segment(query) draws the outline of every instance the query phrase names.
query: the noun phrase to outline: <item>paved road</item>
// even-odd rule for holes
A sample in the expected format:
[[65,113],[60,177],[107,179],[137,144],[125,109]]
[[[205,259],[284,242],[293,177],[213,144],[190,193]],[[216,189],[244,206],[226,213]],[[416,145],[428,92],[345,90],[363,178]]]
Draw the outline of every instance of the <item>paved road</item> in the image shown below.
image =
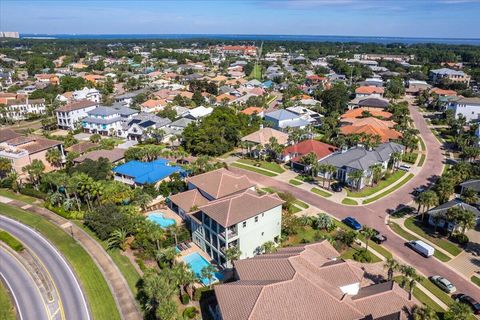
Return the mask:
[[[60,295],[64,310],[65,318],[69,320],[91,320],[90,315],[84,295],[76,278],[70,267],[64,259],[52,245],[36,232],[28,227],[16,221],[0,215],[0,228],[10,233],[22,242],[41,260],[56,286]],[[33,317],[28,319],[37,319],[37,317]]]
[[404,246],[405,241],[390,230],[386,224],[387,210],[396,207],[401,204],[409,204],[413,199],[411,193],[415,187],[430,184],[442,174],[444,157],[440,144],[428,127],[423,117],[415,107],[410,106],[410,112],[417,128],[427,147],[427,156],[422,170],[418,174],[402,187],[388,196],[368,205],[356,206],[349,206],[338,204],[316,195],[308,191],[296,188],[288,184],[253,172],[230,166],[230,170],[247,175],[251,179],[259,184],[272,187],[283,192],[288,191],[296,197],[321,209],[340,219],[350,216],[354,217],[361,223],[375,228],[388,237],[385,246],[398,258],[413,266],[422,273],[428,276],[438,274],[450,279],[456,286],[459,292],[466,293],[480,300],[480,290],[477,286],[448,266],[433,258],[426,259]]
[[0,280],[7,284],[7,289],[12,293],[18,316],[20,320],[36,319],[41,320],[49,320],[47,308],[42,297],[42,295],[29,273],[23,266],[21,262],[13,255],[2,247],[0,247]]

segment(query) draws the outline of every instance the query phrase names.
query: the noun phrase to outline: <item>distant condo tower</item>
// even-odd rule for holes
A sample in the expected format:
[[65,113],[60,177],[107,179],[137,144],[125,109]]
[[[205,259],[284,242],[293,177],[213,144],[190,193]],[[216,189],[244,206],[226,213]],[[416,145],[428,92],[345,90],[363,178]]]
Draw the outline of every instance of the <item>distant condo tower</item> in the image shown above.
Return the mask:
[[19,32],[1,32],[0,30],[0,38],[19,38]]

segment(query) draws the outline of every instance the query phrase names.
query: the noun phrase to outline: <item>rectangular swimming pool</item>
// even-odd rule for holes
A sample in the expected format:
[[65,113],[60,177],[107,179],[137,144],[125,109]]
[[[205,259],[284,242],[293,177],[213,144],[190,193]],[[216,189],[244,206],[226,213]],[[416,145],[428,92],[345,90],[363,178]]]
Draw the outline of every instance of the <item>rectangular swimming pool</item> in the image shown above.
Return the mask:
[[[211,264],[197,252],[192,253],[186,256],[182,257],[182,260],[187,264],[190,269],[201,281],[206,287],[210,284],[208,278],[201,278],[201,270],[205,267]],[[212,279],[211,278],[212,284],[216,282],[223,279],[223,275],[219,272],[215,272]]]

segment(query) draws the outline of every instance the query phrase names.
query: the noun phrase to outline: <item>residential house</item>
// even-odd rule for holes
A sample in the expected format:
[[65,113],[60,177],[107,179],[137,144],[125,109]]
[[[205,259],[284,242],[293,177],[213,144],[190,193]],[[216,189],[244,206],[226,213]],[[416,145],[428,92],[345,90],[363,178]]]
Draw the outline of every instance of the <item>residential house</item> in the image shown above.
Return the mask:
[[40,83],[43,83],[55,85],[59,85],[60,83],[59,77],[57,75],[53,74],[36,74],[35,76],[35,80]]
[[216,303],[209,308],[214,320],[256,320],[265,319],[288,320],[294,319],[313,320],[408,320],[413,307],[417,304],[416,300],[410,300],[409,294],[393,281],[378,283],[366,279],[366,272],[361,266],[349,260],[342,260],[339,254],[326,239],[320,242],[291,247],[280,248],[274,253],[259,255],[253,258],[234,262],[234,280],[215,286]]
[[146,90],[144,89],[139,89],[139,90],[127,92],[123,94],[115,96],[114,98],[116,103],[119,103],[127,107],[129,107],[131,104],[133,100],[133,98],[142,93],[145,93]]
[[101,99],[101,95],[99,90],[92,88],[84,87],[83,89],[79,90],[73,92],[72,95],[73,100],[77,101],[84,100],[84,99],[89,100],[93,102],[100,103]]
[[303,120],[302,116],[284,109],[279,109],[281,110],[276,110],[265,114],[264,119],[267,122],[271,123],[272,127],[278,130],[284,131],[290,128],[298,128],[302,129],[306,127],[311,123],[304,119]]
[[198,120],[212,113],[213,112],[213,108],[212,107],[208,107],[201,106],[191,109],[190,108],[187,112],[182,115],[182,117],[194,120]]
[[[333,153],[320,161],[318,162],[321,164],[330,164],[336,167],[338,171],[332,176],[337,180],[350,186],[360,189],[370,183],[373,176],[371,168],[376,165],[379,165],[384,172],[387,169],[389,162],[392,161],[392,153],[398,153],[403,154],[405,147],[399,144],[392,142],[388,142],[380,145],[372,150],[368,150],[362,146],[358,146],[347,150],[344,149],[338,152]],[[353,181],[350,177],[350,172],[360,170],[363,174],[362,178],[357,181]]]
[[423,91],[428,90],[431,88],[431,84],[430,86],[426,81],[423,81],[411,79],[407,81],[406,93],[413,94],[417,94]]
[[[317,112],[316,112],[303,106],[303,104],[315,105],[320,104],[319,101],[313,99],[309,99],[305,100],[300,100],[296,103],[300,103],[300,105],[289,107],[285,109],[299,116],[303,119],[309,122],[310,125],[316,126],[321,124],[321,118],[324,117]],[[311,101],[314,103],[309,103]]]
[[0,118],[5,118],[16,121],[20,120],[24,120],[31,116],[38,116],[46,113],[45,99],[29,99],[28,95],[7,93],[0,93],[0,104],[4,104],[5,107],[0,114]]
[[87,112],[87,117],[82,119],[82,127],[85,132],[92,133],[97,133],[103,135],[113,135],[122,136],[122,125],[130,120],[140,112],[136,110],[125,107],[112,107],[100,106]]
[[302,157],[310,153],[314,153],[318,161],[320,161],[333,153],[337,151],[337,147],[316,140],[311,139],[305,140],[293,145],[286,147],[283,151],[280,157],[281,161],[286,162],[290,162],[292,170],[305,171],[309,171],[310,167],[306,166],[301,160]]
[[480,119],[480,98],[476,97],[472,97],[470,98],[460,98],[454,101],[449,104],[448,109],[453,110],[454,114],[457,119],[461,116],[465,118],[467,122],[478,122]]
[[383,109],[376,108],[361,107],[349,110],[342,115],[340,119],[353,119],[365,117],[364,115],[368,115],[372,117],[383,119],[390,119],[393,115],[389,112],[381,110]]
[[[31,164],[33,160],[39,160],[43,162],[45,166],[45,171],[48,172],[54,170],[54,168],[46,159],[47,152],[52,149],[59,149],[63,161],[65,155],[63,149],[63,144],[61,141],[48,139],[43,137],[33,135],[25,136],[12,133],[12,131],[8,129],[0,129],[0,135],[2,138],[0,144],[0,158],[7,158],[12,164],[12,168],[22,177],[26,176],[22,170],[25,166]],[[4,137],[9,138],[4,140]]]
[[395,122],[382,120],[374,117],[368,117],[366,118],[342,118],[343,125],[340,128],[340,133],[344,135],[360,135],[379,136],[381,142],[386,142],[398,139],[402,137],[401,133],[393,129]]
[[171,123],[171,120],[167,118],[162,118],[150,113],[139,113],[131,118],[128,122],[124,122],[122,126],[122,132],[121,136],[129,140],[140,141],[151,136],[150,131],[158,129],[164,129],[167,125]]
[[[289,134],[270,128],[262,128],[257,131],[245,136],[241,138],[241,141],[248,142],[253,145],[248,148],[256,157],[260,154],[267,153],[270,151],[266,147],[270,144],[270,139],[275,138],[278,144],[283,146],[289,144]],[[262,150],[258,150],[256,146],[260,146]]]
[[165,100],[156,100],[150,99],[141,104],[141,112],[154,113],[156,113],[164,109],[164,108],[167,104]]
[[448,210],[455,207],[472,212],[475,216],[475,226],[479,225],[480,221],[480,211],[475,207],[463,202],[460,198],[456,198],[427,211],[428,218],[428,222],[431,226],[435,226],[439,228],[442,228],[450,232],[458,229],[459,225],[452,221],[447,221],[446,215]]
[[443,79],[447,79],[451,82],[458,83],[464,83],[468,85],[469,85],[471,78],[471,77],[464,72],[462,71],[445,68],[440,68],[442,69],[438,69],[430,70],[429,76],[431,81],[435,84],[440,83]]
[[150,184],[157,185],[162,181],[166,179],[174,173],[183,173],[183,169],[179,166],[171,165],[169,160],[161,158],[150,162],[144,162],[133,160],[116,167],[112,170],[114,173],[114,180],[127,184],[136,186],[139,185]]
[[83,118],[87,117],[88,113],[98,107],[98,103],[88,100],[84,99],[70,103],[60,107],[55,110],[57,119],[57,124],[59,128],[73,130],[76,128],[77,124],[79,124]]
[[480,193],[480,180],[476,179],[471,179],[460,184],[460,194],[463,194],[466,189],[470,189],[474,191],[478,194]]
[[383,97],[384,92],[384,88],[383,87],[369,86],[360,86],[355,90],[356,96],[357,98],[366,97]]
[[263,118],[264,114],[264,110],[263,108],[255,107],[251,106],[253,107],[248,107],[241,111],[243,114],[251,116],[252,115],[256,115],[262,118]]

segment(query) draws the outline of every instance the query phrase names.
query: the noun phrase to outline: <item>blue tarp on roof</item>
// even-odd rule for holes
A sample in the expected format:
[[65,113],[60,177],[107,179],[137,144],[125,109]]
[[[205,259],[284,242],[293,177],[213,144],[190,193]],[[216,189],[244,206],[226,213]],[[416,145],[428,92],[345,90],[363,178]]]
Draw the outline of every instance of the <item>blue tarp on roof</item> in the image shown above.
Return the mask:
[[132,177],[135,182],[139,184],[155,183],[162,180],[167,177],[176,172],[182,173],[183,169],[178,166],[170,166],[168,160],[164,159],[158,159],[151,162],[144,162],[133,160],[114,168],[113,172]]

